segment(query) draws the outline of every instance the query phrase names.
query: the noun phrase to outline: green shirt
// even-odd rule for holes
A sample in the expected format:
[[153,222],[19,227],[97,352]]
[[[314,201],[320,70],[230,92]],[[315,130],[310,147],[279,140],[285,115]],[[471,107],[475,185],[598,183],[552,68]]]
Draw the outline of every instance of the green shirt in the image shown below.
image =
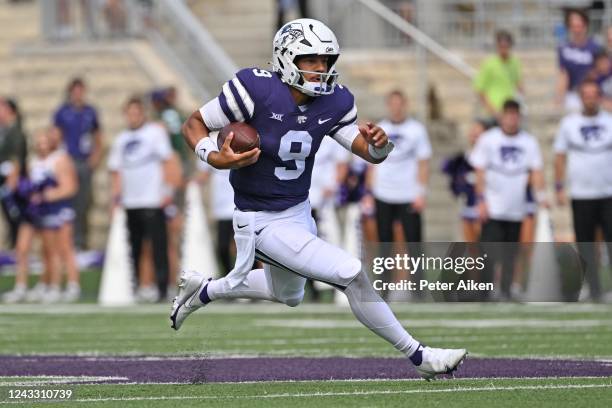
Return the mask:
[[480,93],[484,93],[488,99],[497,110],[501,109],[505,101],[516,96],[516,92],[521,79],[521,68],[519,60],[513,56],[504,61],[497,54],[488,58],[482,63],[479,71],[474,80],[474,88]]
[[20,166],[22,170],[24,168],[27,152],[26,138],[19,124],[15,123],[9,127],[0,130],[0,163],[7,161],[15,160]]

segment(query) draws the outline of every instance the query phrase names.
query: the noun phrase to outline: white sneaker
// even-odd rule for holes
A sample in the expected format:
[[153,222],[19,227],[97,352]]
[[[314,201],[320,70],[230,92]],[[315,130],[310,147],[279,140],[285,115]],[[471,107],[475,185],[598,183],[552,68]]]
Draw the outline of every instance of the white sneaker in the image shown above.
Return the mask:
[[62,296],[62,300],[63,302],[72,303],[77,302],[80,298],[81,293],[81,289],[79,284],[75,282],[68,282],[66,286],[66,288]]
[[27,292],[26,291],[26,287],[22,285],[16,285],[12,291],[7,292],[3,294],[2,298],[2,302],[11,304],[23,302],[25,300]]
[[171,327],[178,331],[186,318],[196,310],[204,306],[199,299],[199,295],[202,288],[212,279],[210,277],[208,280],[201,274],[195,271],[183,271],[180,278],[178,294],[174,299],[170,317],[172,323]]
[[35,286],[26,293],[25,301],[30,303],[37,302],[41,302],[48,288],[47,284],[42,282],[38,282]]
[[44,294],[41,299],[43,303],[47,304],[56,303],[60,302],[62,299],[62,295],[59,286],[55,285],[50,285],[47,290]]
[[427,347],[423,347],[421,351],[422,355],[422,362],[418,365],[415,364],[415,368],[422,377],[428,381],[435,378],[437,375],[444,374],[452,375],[453,373],[463,361],[467,355],[467,350],[463,349],[444,349]]

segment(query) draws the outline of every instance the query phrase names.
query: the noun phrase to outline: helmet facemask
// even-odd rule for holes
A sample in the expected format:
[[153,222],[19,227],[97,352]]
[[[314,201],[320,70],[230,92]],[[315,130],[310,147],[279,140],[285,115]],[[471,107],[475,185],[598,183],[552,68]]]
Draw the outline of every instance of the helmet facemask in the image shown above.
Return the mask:
[[[299,69],[296,62],[294,61],[295,68],[299,75],[298,81],[293,86],[302,92],[310,96],[328,95],[333,93],[339,75],[335,68],[335,62],[339,56],[330,55],[327,63],[328,67],[327,72],[323,73],[316,71],[310,71]],[[305,74],[309,75],[311,74],[315,74],[319,76],[319,81],[307,81]],[[295,58],[298,59],[304,56],[300,56]]]

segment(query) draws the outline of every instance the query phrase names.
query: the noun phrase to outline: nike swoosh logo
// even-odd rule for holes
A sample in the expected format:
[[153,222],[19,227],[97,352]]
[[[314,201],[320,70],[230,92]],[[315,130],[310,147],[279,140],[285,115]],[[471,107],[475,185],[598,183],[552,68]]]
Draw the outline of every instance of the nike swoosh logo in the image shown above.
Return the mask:
[[247,224],[243,224],[245,225],[237,225],[237,228],[240,229],[244,228],[245,227],[249,225]]
[[263,230],[264,228],[261,229],[257,231],[255,231],[255,235],[258,235],[256,236],[260,235],[260,234]]
[[332,119],[333,118],[330,118],[323,120],[319,118],[318,120],[318,124],[323,124]]

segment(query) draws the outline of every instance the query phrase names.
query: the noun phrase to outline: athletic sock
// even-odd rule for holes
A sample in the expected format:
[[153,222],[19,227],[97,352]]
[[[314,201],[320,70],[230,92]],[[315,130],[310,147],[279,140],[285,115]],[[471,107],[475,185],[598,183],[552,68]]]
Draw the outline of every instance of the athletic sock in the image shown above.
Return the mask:
[[422,352],[424,348],[423,344],[419,344],[417,349],[415,350],[413,354],[409,356],[409,358],[414,365],[418,366],[422,364]]
[[348,298],[351,309],[358,320],[372,331],[390,343],[399,351],[411,358],[418,350],[420,344],[401,325],[393,313],[390,308],[374,290],[363,270],[349,285],[344,292]]
[[200,294],[200,299],[205,305],[205,300],[208,302],[220,299],[236,299],[240,298],[247,299],[264,300],[277,301],[273,296],[266,277],[264,269],[254,269],[249,272],[244,282],[232,288],[229,284],[226,277],[210,281],[205,288]]
[[202,304],[205,305],[211,301],[210,297],[209,297],[207,289],[210,282],[211,282],[211,278],[209,280],[205,282],[203,288],[200,289],[199,298]]

